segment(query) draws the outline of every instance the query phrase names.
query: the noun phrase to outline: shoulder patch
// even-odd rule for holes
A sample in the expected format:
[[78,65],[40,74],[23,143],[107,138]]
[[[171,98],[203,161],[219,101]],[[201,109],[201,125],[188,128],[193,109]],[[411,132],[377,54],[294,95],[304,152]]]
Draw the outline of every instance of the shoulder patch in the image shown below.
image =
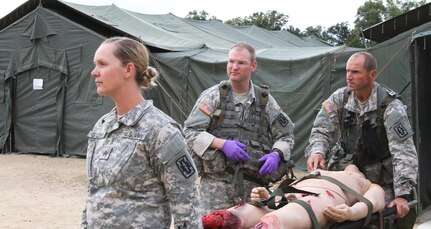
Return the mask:
[[181,172],[185,178],[189,178],[191,176],[196,172],[192,164],[186,155],[182,155],[179,159],[176,160],[176,164],[178,168]]
[[408,135],[408,131],[407,131],[406,127],[404,127],[403,123],[396,123],[393,128],[394,128],[394,131],[400,139],[401,139],[407,136]]
[[402,118],[392,125],[389,129],[394,134],[395,138],[399,141],[403,141],[412,135],[413,133],[409,124],[404,118]]
[[413,131],[410,125],[409,121],[407,117],[404,117],[400,114],[393,114],[388,117],[386,121],[387,125],[389,128],[389,132],[391,132],[395,139],[395,140],[399,141],[403,141],[413,135]]
[[199,107],[199,111],[200,110],[208,116],[210,116],[213,112],[213,108],[206,103],[202,103]]
[[335,111],[334,105],[333,104],[330,100],[326,100],[326,101],[322,103],[322,106],[326,113],[329,114]]
[[281,126],[285,127],[287,126],[289,122],[287,118],[281,113],[280,113],[277,118],[277,119]]

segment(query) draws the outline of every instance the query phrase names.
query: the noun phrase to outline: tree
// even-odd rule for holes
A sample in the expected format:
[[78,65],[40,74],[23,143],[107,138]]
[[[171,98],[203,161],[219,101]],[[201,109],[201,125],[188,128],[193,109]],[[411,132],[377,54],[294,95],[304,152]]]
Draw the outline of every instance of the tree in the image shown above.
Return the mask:
[[382,0],[368,0],[363,5],[358,8],[355,22],[355,28],[359,31],[363,30],[373,25],[381,22],[384,21],[387,16],[385,14],[387,13],[386,8],[383,3]]
[[[382,0],[367,0],[363,5],[359,7],[357,13],[354,28],[351,33],[357,36],[359,36],[363,30],[381,22],[388,20],[427,3],[425,0],[418,1],[412,0],[386,0],[386,6]],[[347,43],[354,43],[357,45],[359,44],[356,42],[352,42],[352,38],[358,40],[355,36],[350,36]],[[353,46],[354,47],[362,47],[366,44],[371,44],[370,41],[364,41],[365,43],[359,46]]]
[[203,10],[199,12],[196,10],[192,10],[194,11],[189,11],[188,15],[185,16],[186,19],[200,20],[203,21],[222,21],[218,19],[215,16],[209,17],[209,13]]
[[[289,16],[275,10],[264,12],[256,12],[251,15],[242,18],[238,17],[225,21],[224,23],[237,26],[248,25],[246,26],[254,25],[267,30],[281,30],[285,29],[298,36],[304,37],[309,36],[315,36],[323,41],[333,45],[347,45],[353,47],[363,47],[371,42],[361,38],[361,32],[365,29],[384,21],[397,16],[427,3],[426,0],[384,0],[367,0],[363,5],[358,8],[354,24],[354,28],[350,30],[347,22],[341,22],[326,29],[321,26],[312,27],[308,27],[303,31],[291,25],[287,27]],[[213,16],[211,18],[206,11],[195,11],[190,11],[185,18],[190,19],[208,21],[215,20],[222,21]]]
[[348,40],[349,35],[350,37],[351,32],[348,27],[348,22],[341,22],[343,23],[338,23],[335,25],[328,28],[326,32],[328,38],[327,42],[333,45],[342,45],[347,44]]
[[416,8],[425,4],[426,4],[426,1],[425,0],[417,1],[406,1],[396,0],[395,2],[392,0],[386,0],[387,10],[387,16],[389,16],[385,19],[389,19],[391,18],[402,14],[406,12]]
[[285,27],[288,21],[288,16],[278,12],[274,10],[270,11],[265,12],[267,13],[260,12],[256,12],[251,15],[252,16],[247,16],[243,18],[239,18],[239,17],[232,19],[228,20],[224,23],[234,25],[253,25],[269,30],[280,30]]
[[304,37],[305,35],[303,34],[299,28],[295,28],[294,26],[290,25],[289,28],[287,28],[288,31],[297,36]]
[[248,22],[245,21],[245,19],[240,17],[235,17],[237,18],[230,19],[226,21],[225,20],[225,24],[233,25],[236,26],[245,25],[249,25]]
[[321,37],[322,29],[322,27],[320,26],[312,27],[314,26],[310,26],[308,27],[307,27],[303,33],[303,36],[309,36],[314,35],[318,37]]

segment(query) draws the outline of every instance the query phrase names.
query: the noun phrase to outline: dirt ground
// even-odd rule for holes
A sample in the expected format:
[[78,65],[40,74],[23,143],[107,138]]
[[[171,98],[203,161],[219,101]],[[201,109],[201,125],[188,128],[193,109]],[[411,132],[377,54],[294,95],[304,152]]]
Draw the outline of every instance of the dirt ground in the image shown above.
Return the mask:
[[44,155],[20,154],[0,154],[0,228],[5,229],[26,229],[30,228],[35,229],[73,229],[79,228],[82,210],[84,206],[86,193],[86,183],[85,158],[57,158]]

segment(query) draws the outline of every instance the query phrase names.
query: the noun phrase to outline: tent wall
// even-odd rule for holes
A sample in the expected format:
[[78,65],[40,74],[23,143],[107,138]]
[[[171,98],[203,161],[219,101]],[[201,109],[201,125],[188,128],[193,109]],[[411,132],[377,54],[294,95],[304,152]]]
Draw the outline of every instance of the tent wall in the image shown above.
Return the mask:
[[[40,152],[44,153],[51,152],[56,152],[55,148],[57,140],[57,124],[61,114],[57,112],[56,100],[57,96],[57,89],[63,79],[61,72],[55,71],[50,69],[42,68],[38,69],[34,68],[16,75],[17,77],[9,80],[14,81],[15,87],[13,98],[15,112],[11,114],[14,118],[13,127],[14,151],[23,152]],[[43,82],[43,89],[39,90],[33,89],[33,80],[39,80]]]
[[[301,49],[296,48],[287,50],[268,50],[257,54],[258,67],[252,78],[253,82],[259,85],[263,84],[270,86],[270,92],[295,124],[295,146],[292,156],[298,167],[304,167],[303,157],[313,121],[322,102],[337,88],[345,85],[345,63],[347,59],[356,49],[349,48],[337,49],[333,48],[320,52],[314,52],[314,55],[306,55],[307,58],[298,59]],[[163,71],[161,79],[158,79],[162,86],[157,89],[158,93],[148,94],[148,98],[154,99],[156,105],[176,119],[179,123],[183,123],[201,92],[209,87],[227,79],[226,66],[227,51],[206,50],[202,52],[174,53],[163,53],[153,54]],[[173,90],[178,91],[181,98],[174,96]],[[170,93],[170,98],[162,91],[167,89]],[[171,102],[182,105],[175,107]],[[168,80],[176,84],[168,84]]]
[[431,145],[429,140],[431,137],[431,133],[428,127],[431,125],[429,119],[431,114],[431,110],[428,99],[431,95],[430,88],[431,55],[429,49],[431,42],[431,21],[417,27],[413,28],[377,45],[373,48],[369,50],[377,59],[379,63],[379,74],[377,81],[381,82],[401,94],[403,103],[407,106],[408,114],[414,130],[414,139],[419,158],[419,188],[418,193],[420,197],[420,209],[426,208],[431,202],[431,182],[430,177],[431,169],[428,165],[431,160],[430,154],[431,150]]
[[[142,39],[151,50],[164,51],[163,53],[153,53],[152,64],[158,68],[162,75],[159,79],[160,87],[143,92],[146,97],[154,100],[154,104],[170,115],[182,124],[202,91],[226,78],[226,59],[228,49],[239,40],[249,40],[255,45],[262,44],[263,49],[258,49],[258,58],[262,65],[255,74],[256,84],[268,84],[271,88],[274,83],[287,86],[275,86],[272,90],[276,99],[284,101],[282,105],[287,112],[304,106],[286,103],[285,95],[305,99],[302,95],[310,91],[321,92],[312,86],[320,85],[312,77],[329,79],[332,75],[331,68],[319,70],[319,66],[331,65],[332,61],[329,57],[338,49],[321,43],[315,47],[299,38],[293,46],[289,43],[291,34],[280,33],[274,38],[279,40],[277,49],[265,43],[269,40],[270,32],[256,28],[244,34],[227,25],[217,22],[195,22],[179,18],[172,14],[160,15],[147,15],[123,10],[113,5],[96,7],[49,0],[38,6],[29,1],[0,21],[5,24],[15,20],[12,24],[2,27],[0,47],[5,50],[0,56],[0,107],[4,108],[0,114],[0,148],[16,151],[28,151],[38,153],[84,155],[86,146],[86,135],[98,118],[113,107],[111,100],[96,95],[94,80],[90,76],[94,51],[105,38],[100,32],[100,26],[106,29],[105,34],[120,34]],[[34,80],[43,80],[45,88],[41,91],[35,91],[28,83]],[[30,133],[38,133],[40,139],[29,139]],[[307,130],[299,126],[301,136],[306,136]],[[25,55],[31,56],[28,63],[23,66]],[[300,149],[294,158],[299,158],[302,153]],[[308,50],[298,46],[307,44]],[[34,11],[28,11],[29,7],[35,7]],[[180,52],[165,52],[173,49]],[[326,86],[326,95],[331,86]],[[50,91],[48,97],[43,93]],[[20,84],[26,78],[27,83]],[[299,123],[308,123],[305,119]],[[304,74],[297,77],[295,73]],[[293,85],[297,83],[301,83],[298,87]],[[88,19],[88,23],[84,23],[84,19]],[[254,40],[254,36],[262,40]],[[253,36],[247,36],[251,31]],[[286,81],[292,81],[292,86]],[[303,139],[299,140],[304,146]]]
[[401,95],[403,103],[409,108],[408,111],[410,119],[411,121],[411,104],[412,106],[411,99],[412,96],[411,91],[411,73],[410,66],[411,62],[409,49],[410,45],[410,39],[400,39],[402,38],[389,41],[383,46],[379,46],[370,50],[370,51],[376,58],[378,62],[378,75],[376,81],[385,85],[389,87],[393,90]]
[[[248,40],[257,47],[258,69],[253,75],[253,83],[269,85],[271,93],[295,123],[295,146],[292,157],[299,168],[304,168],[304,152],[314,118],[322,103],[334,90],[345,85],[345,63],[352,53],[361,49],[328,46],[317,41],[298,38],[285,31],[271,32],[254,27],[231,27],[218,22],[201,22],[182,19],[171,14],[161,15],[147,15],[123,10],[113,5],[96,7],[49,0],[43,3],[57,7],[47,8],[41,6],[21,17],[12,14],[2,21],[6,23],[11,18],[17,20],[0,31],[0,133],[0,148],[21,151],[29,151],[37,153],[85,155],[87,134],[97,119],[113,107],[111,99],[97,96],[94,80],[91,76],[93,54],[105,37],[94,31],[104,30],[106,34],[128,35],[142,40],[152,50],[159,51],[151,54],[152,63],[160,72],[159,87],[144,92],[144,97],[154,100],[154,104],[182,124],[192,108],[197,98],[203,90],[227,78],[226,73],[226,59],[228,50],[235,42]],[[419,33],[429,31],[431,23],[427,23],[403,33],[370,49],[378,60],[378,82],[383,83],[402,95],[415,130],[415,140],[421,160],[421,174],[430,174],[423,164],[429,161],[429,131],[419,127],[429,126],[429,107],[421,97],[428,98],[429,70],[429,38],[412,42],[412,37]],[[44,90],[33,90],[33,79],[44,81]],[[429,190],[429,186],[423,185],[422,191]],[[431,182],[421,180],[421,184]],[[89,23],[81,23],[88,19]],[[431,197],[427,194],[428,202]]]
[[[0,46],[3,51],[0,54],[0,71],[1,75],[0,86],[0,105],[1,109],[0,130],[0,144],[1,148],[13,151],[60,155],[64,153],[75,155],[85,155],[87,139],[86,135],[100,116],[114,107],[110,99],[97,96],[94,79],[89,75],[93,67],[92,60],[94,52],[105,38],[45,8],[39,7],[34,10],[0,32]],[[35,79],[43,82],[43,87],[39,90],[33,88]]]
[[431,160],[431,140],[431,129],[429,128],[431,125],[431,107],[428,99],[431,98],[431,90],[429,90],[429,85],[431,85],[431,53],[430,49],[431,39],[431,30],[429,30],[426,36],[420,36],[413,40],[411,47],[412,57],[413,57],[411,67],[414,71],[412,75],[412,87],[415,95],[412,100],[414,113],[413,119],[414,126],[416,130],[416,136],[417,147],[419,154],[419,193],[421,197],[421,204],[424,209],[431,204],[431,179],[429,175],[431,172],[431,167],[428,165]]

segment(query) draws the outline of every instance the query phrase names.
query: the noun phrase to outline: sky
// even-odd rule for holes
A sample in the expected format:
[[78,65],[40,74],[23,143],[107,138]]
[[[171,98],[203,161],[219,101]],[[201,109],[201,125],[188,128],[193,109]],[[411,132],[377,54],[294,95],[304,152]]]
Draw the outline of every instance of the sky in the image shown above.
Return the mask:
[[[87,5],[109,5],[114,4],[120,8],[145,14],[162,14],[171,13],[179,17],[184,17],[191,11],[196,10],[199,12],[203,10],[207,12],[210,16],[214,16],[224,21],[238,17],[250,16],[255,12],[266,12],[272,10],[282,13],[289,16],[287,25],[296,27],[302,30],[310,26],[315,26],[320,25],[325,28],[327,28],[338,23],[347,22],[350,28],[353,28],[357,9],[367,0],[329,0],[325,1],[319,0],[258,0],[256,1],[244,0],[149,0],[66,0],[69,2]],[[7,0],[1,2],[0,13],[0,19],[26,1],[24,0]]]

